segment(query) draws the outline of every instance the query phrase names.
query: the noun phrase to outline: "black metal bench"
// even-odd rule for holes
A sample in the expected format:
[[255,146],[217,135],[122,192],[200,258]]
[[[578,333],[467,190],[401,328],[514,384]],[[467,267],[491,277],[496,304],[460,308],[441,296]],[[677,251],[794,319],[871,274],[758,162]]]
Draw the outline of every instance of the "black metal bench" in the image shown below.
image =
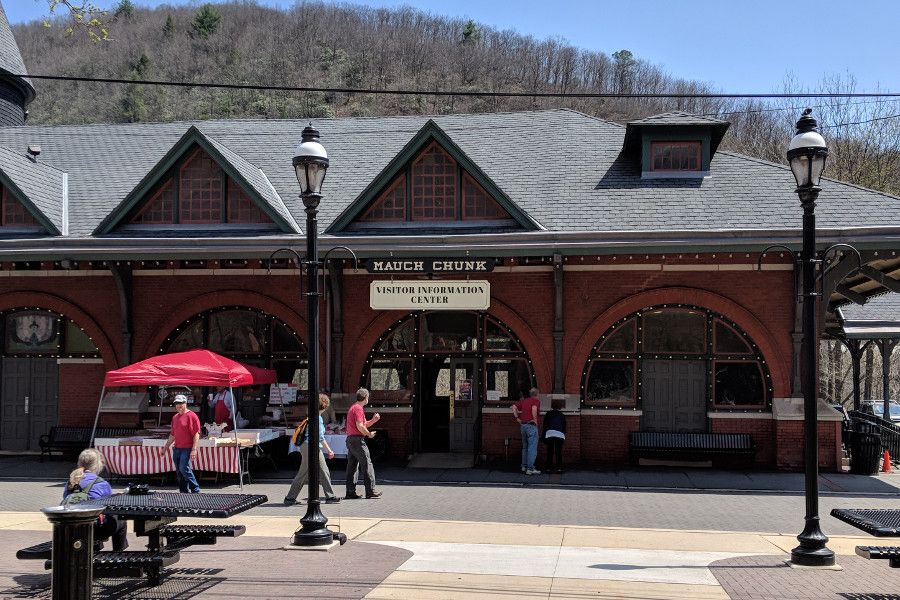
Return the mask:
[[[52,553],[52,542],[48,541],[29,547],[18,550],[15,557],[20,560],[50,560]],[[103,543],[102,541],[96,541],[94,548],[95,553],[101,551]]]
[[755,455],[755,448],[752,435],[743,433],[641,432],[631,432],[629,436],[629,447],[632,458],[671,458],[676,457],[682,459],[708,458],[715,455]]
[[165,525],[159,528],[159,535],[165,539],[165,548],[182,548],[194,545],[215,545],[218,538],[223,537],[233,538],[243,535],[247,528],[242,525]]
[[900,568],[900,547],[880,546],[857,546],[855,549],[857,555],[867,559],[885,559],[889,560],[889,566],[893,568]]
[[[95,577],[139,577],[146,576],[152,585],[158,585],[161,578],[162,569],[176,563],[180,557],[179,552],[168,549],[164,551],[131,551],[125,552],[101,551],[102,542],[96,542],[93,561],[94,573]],[[52,569],[52,542],[46,542],[22,549],[16,552],[16,558],[22,560],[44,560],[44,568],[48,570]]]
[[[41,454],[40,460],[43,461],[44,455],[52,457],[52,451],[57,450],[61,452],[70,451],[79,451],[89,447],[91,442],[92,427],[72,426],[53,426],[48,434],[42,435],[39,439]],[[135,435],[137,428],[121,427],[103,427],[97,429],[95,438],[109,437],[127,437]]]

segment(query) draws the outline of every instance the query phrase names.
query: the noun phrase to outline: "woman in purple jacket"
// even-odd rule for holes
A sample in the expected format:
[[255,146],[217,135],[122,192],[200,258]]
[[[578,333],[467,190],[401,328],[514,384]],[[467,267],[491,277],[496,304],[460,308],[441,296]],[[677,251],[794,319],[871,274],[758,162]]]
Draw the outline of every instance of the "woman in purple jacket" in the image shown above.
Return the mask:
[[[112,495],[112,489],[109,483],[98,475],[105,467],[103,458],[99,451],[90,448],[82,451],[79,456],[77,468],[71,472],[64,490],[63,504],[72,504],[67,501],[72,494],[78,492],[86,493],[87,497],[83,501],[98,500]],[[127,521],[119,521],[115,516],[102,514],[95,525],[94,531],[96,540],[104,541],[112,537],[113,551],[123,551],[128,547],[127,536]]]

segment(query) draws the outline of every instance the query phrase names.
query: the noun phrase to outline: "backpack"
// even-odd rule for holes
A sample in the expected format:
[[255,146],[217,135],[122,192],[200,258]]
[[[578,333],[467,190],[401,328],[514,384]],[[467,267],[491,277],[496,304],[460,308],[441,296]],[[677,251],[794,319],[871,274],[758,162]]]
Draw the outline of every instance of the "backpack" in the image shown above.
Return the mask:
[[302,442],[304,433],[308,424],[308,418],[304,418],[298,425],[293,434],[291,442],[295,445],[300,445]]
[[88,500],[90,491],[95,484],[104,480],[98,476],[86,486],[83,490],[79,484],[76,485],[65,499],[63,505],[68,506],[82,503]]

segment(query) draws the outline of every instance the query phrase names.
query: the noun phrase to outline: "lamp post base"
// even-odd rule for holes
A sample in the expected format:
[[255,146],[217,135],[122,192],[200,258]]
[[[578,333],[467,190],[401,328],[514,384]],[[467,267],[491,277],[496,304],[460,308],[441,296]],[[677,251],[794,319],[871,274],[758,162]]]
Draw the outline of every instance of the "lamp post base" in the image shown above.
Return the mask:
[[318,503],[315,503],[309,507],[306,515],[301,520],[301,528],[295,532],[292,538],[291,545],[296,546],[322,546],[332,544],[334,540],[333,536],[333,532],[325,527],[327,520],[319,508]]
[[797,537],[801,544],[791,551],[791,563],[802,566],[815,567],[829,567],[835,565],[835,553],[827,547],[828,537],[821,530],[819,526],[819,518],[807,518],[805,529]]

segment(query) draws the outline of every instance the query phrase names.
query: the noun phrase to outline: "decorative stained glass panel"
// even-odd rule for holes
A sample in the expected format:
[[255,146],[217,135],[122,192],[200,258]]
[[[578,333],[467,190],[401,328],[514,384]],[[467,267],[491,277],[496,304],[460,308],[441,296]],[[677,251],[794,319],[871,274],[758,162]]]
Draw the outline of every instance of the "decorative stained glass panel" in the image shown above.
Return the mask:
[[483,189],[468,173],[464,173],[463,178],[462,199],[463,211],[462,220],[511,219],[511,216],[490,196]]
[[5,187],[2,190],[2,226],[9,226],[13,227],[20,226],[36,226],[38,224],[33,215],[26,209],[24,205],[11,195]]
[[216,162],[202,150],[198,149],[182,166],[180,172],[180,224],[206,224],[222,222],[223,194],[223,172]]
[[457,163],[436,143],[432,143],[412,164],[412,220],[455,220],[457,216],[456,205]]
[[387,222],[402,221],[406,220],[406,176],[401,174],[375,202],[369,209],[359,220],[363,221]]
[[170,224],[174,223],[174,211],[176,196],[174,183],[171,177],[162,184],[144,206],[132,220],[133,224]]
[[261,208],[255,204],[238,183],[231,179],[228,179],[228,200],[227,221],[230,223],[268,223],[272,221]]

